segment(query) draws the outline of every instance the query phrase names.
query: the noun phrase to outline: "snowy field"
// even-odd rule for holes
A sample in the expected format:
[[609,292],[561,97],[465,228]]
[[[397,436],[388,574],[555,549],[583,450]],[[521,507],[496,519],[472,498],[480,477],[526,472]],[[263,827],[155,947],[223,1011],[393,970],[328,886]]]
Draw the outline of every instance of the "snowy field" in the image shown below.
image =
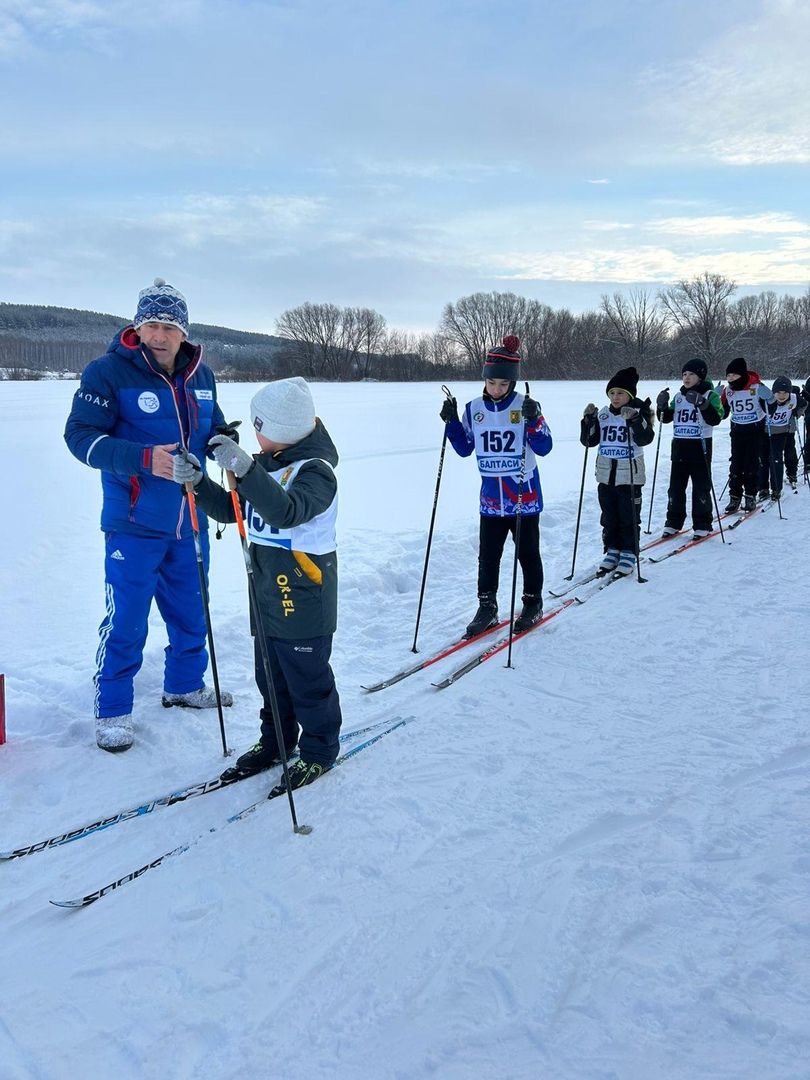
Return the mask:
[[[429,685],[453,660],[372,696],[359,686],[408,664],[442,432],[438,385],[315,385],[317,408],[339,449],[341,600],[334,661],[347,730],[393,716],[417,717],[295,797],[299,819],[314,826],[310,837],[293,836],[286,801],[275,800],[240,822],[207,832],[269,789],[268,774],[61,847],[0,865],[0,1072],[1,1080],[276,1080],[748,1080],[805,1080],[810,1074],[810,724],[807,708],[810,490],[785,495],[783,522],[774,510],[679,557],[645,569],[648,584],[622,581],[515,644],[513,671],[499,656],[440,693]],[[136,744],[116,757],[95,748],[91,680],[103,598],[99,476],[70,457],[61,435],[76,383],[0,383],[2,485],[0,670],[7,675],[8,744],[0,749],[0,850],[40,839],[220,772],[223,763],[216,717],[161,708],[163,634],[156,617],[136,687]],[[419,645],[425,654],[462,630],[475,608],[478,471],[448,449]],[[586,402],[604,403],[604,384],[536,384],[556,445],[540,466],[546,504],[541,531],[547,586],[569,573],[582,462],[578,419]],[[236,696],[226,718],[229,744],[241,752],[258,731],[243,563],[234,528],[212,546],[211,596],[221,684]],[[47,901],[84,895],[199,835],[192,849],[81,911],[59,910]],[[577,564],[584,570],[601,551],[591,453]],[[247,418],[252,385],[223,385],[219,397],[228,419]],[[663,436],[652,528],[663,526],[670,428]],[[729,430],[717,431],[714,474],[718,495],[725,481]],[[512,551],[507,547],[500,597],[507,611]],[[454,386],[462,403],[479,388],[470,383]],[[653,399],[661,384],[641,384]]]

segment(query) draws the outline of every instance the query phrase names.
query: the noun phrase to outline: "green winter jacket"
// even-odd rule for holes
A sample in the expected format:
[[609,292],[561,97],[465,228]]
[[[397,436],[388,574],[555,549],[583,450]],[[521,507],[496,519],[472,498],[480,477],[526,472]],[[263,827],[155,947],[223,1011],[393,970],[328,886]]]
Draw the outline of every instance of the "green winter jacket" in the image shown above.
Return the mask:
[[[338,574],[335,550],[318,554],[251,542],[250,551],[263,626],[266,636],[294,640],[332,634],[336,628]],[[337,483],[333,468],[338,464],[338,453],[324,425],[318,420],[312,433],[296,444],[274,454],[261,453],[254,456],[254,464],[237,483],[239,500],[244,516],[246,503],[273,529],[291,529],[309,522],[328,511],[336,498]],[[205,476],[195,490],[199,504],[209,516],[221,522],[235,522],[235,513],[230,493]],[[299,461],[305,461],[287,487],[267,475],[278,473]],[[252,633],[256,629],[251,618]]]

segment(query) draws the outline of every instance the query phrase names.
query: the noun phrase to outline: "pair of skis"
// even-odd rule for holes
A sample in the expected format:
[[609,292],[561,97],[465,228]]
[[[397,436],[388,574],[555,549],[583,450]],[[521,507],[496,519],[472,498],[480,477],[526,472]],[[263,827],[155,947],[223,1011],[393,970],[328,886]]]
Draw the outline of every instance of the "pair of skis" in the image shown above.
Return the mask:
[[[66,832],[58,833],[43,840],[20,846],[11,850],[0,851],[0,861],[12,861],[69,844],[133,819],[143,817],[155,811],[210,794],[248,778],[246,774],[224,780],[220,776],[168,792],[134,806],[121,810]],[[342,743],[387,729],[400,721],[388,718],[348,732],[341,733],[340,739]]]
[[[609,571],[602,571],[598,567],[586,572],[577,578],[571,578],[569,583],[548,591],[553,597],[560,598],[568,595],[595,581],[603,579],[600,587],[587,593],[586,598],[606,587],[609,583],[632,575],[624,575]],[[657,537],[641,546],[638,554],[643,555],[647,552],[684,535],[687,530],[683,529],[677,532],[664,536]],[[567,583],[570,578],[565,578]]]
[[[459,651],[489,638],[498,631],[502,631],[509,626],[509,619],[501,621],[479,634],[468,638],[456,639],[418,662],[379,681],[362,687],[368,693],[378,692],[438,663]],[[445,689],[473,669],[509,647],[509,636],[506,632],[440,681],[430,684],[437,689]],[[516,642],[539,627],[546,624],[573,604],[575,600],[571,599],[547,612],[534,624],[526,630],[512,634],[512,642]]]
[[[592,570],[559,590],[548,590],[551,596],[565,601],[544,614],[540,620],[527,630],[512,635],[513,642],[545,624],[576,603],[581,604],[613,581],[620,579],[626,575],[611,575]],[[457,652],[479,642],[508,627],[509,619],[500,621],[494,626],[470,638],[456,639],[413,664],[377,682],[361,687],[368,693],[375,693],[394,685],[446,659]],[[430,684],[437,689],[445,689],[466,674],[501,652],[508,647],[509,639],[508,634],[504,634],[441,680]],[[645,545],[641,550],[645,551],[674,538],[681,533],[656,539]],[[585,594],[571,595],[592,582],[604,578],[599,587]]]
[[[768,512],[776,502],[771,501],[766,503],[756,505],[752,510],[740,512],[730,512],[722,514],[720,521],[730,518],[734,518],[726,528],[726,533],[734,530],[746,521],[760,513]],[[714,531],[704,536],[695,537],[671,550],[659,556],[651,556],[650,561],[654,563],[659,563],[671,557],[693,548],[721,534]]]
[[[262,797],[196,837],[164,853],[140,867],[103,886],[84,895],[70,900],[50,900],[51,905],[65,909],[80,909],[86,907],[157,867],[168,860],[185,852],[200,842],[205,837],[249,816],[269,800],[287,792],[285,788],[273,788],[270,794]],[[380,728],[377,732],[339,756],[331,769],[338,767],[394,731],[400,729],[417,718],[413,716],[381,722],[345,735],[344,739],[355,737],[365,732]]]

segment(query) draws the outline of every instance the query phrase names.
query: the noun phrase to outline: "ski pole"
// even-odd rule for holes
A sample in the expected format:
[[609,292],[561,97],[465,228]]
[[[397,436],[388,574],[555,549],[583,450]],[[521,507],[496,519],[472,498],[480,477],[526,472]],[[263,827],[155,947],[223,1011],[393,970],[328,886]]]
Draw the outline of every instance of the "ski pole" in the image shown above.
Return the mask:
[[631,513],[638,582],[643,584],[648,580],[642,577],[640,567],[640,540],[639,536],[640,526],[640,507],[637,515],[635,491],[636,487],[634,477],[636,461],[633,455],[632,444],[632,435],[629,422],[626,418],[625,423],[628,451],[630,478],[631,508]]
[[[230,756],[227,746],[217,666],[206,576],[193,483],[190,481],[185,484],[185,490],[188,503],[199,577],[200,591],[204,610],[211,665],[224,757]],[[180,452],[185,454],[184,450]]]
[[651,519],[652,515],[658,464],[663,425],[659,415],[659,431],[656,446],[656,452],[655,456],[654,467],[647,527],[645,531],[645,535],[651,535]]
[[808,485],[810,488],[810,476],[808,472],[808,465],[806,455],[806,442],[803,442],[799,431],[798,422],[797,424],[795,433],[799,443],[800,455],[801,455],[803,476],[803,483]]
[[241,542],[248,582],[249,600],[254,627],[259,646],[268,691],[275,734],[281,760],[284,779],[288,797],[294,833],[305,835],[311,833],[313,827],[306,825],[299,825],[297,819],[286,757],[286,752],[268,650],[254,577],[253,564],[244,524],[244,520],[238,495],[235,474],[230,470],[226,470],[226,478],[231,497],[238,532]]
[[[447,425],[445,425],[441,448],[436,483],[432,510],[427,541],[414,635],[413,644],[411,650],[414,654],[417,650],[417,639],[425,591],[435,521],[437,510],[447,439]],[[452,395],[447,386],[441,385],[447,400],[452,400]]]
[[707,443],[704,435],[701,431],[701,442],[705,464],[706,464],[711,493],[713,500],[722,542],[725,545],[726,541],[719,508],[718,500],[715,491],[708,451]]
[[[516,595],[516,586],[522,510],[523,491],[525,475],[527,440],[527,425],[524,419],[523,426],[523,439],[515,520],[514,543],[514,554],[511,593],[510,616],[507,659],[506,668],[512,668],[511,662]],[[525,382],[525,396],[530,397],[529,382]]]
[[589,448],[586,443],[585,449],[577,516],[576,523],[571,572],[564,580],[570,581],[573,580],[576,560],[582,508],[583,504],[584,489]]

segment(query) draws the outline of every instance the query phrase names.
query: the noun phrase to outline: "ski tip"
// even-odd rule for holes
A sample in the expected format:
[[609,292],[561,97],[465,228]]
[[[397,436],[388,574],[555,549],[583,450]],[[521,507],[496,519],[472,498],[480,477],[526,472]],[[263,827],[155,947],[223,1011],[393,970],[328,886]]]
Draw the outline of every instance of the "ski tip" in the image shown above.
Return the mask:
[[82,900],[63,901],[49,900],[50,904],[59,908],[66,909],[77,909],[85,905]]

